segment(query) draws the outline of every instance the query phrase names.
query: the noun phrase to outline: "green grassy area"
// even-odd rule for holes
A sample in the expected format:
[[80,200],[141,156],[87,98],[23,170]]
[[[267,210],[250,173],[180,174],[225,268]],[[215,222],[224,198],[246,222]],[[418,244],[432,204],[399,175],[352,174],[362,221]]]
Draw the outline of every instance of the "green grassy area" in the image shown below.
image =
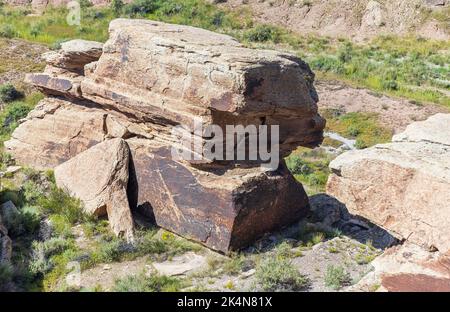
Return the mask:
[[223,33],[229,34],[249,46],[255,47],[272,48],[290,51],[304,58],[321,77],[345,80],[357,85],[379,92],[423,102],[431,102],[450,107],[450,99],[448,95],[450,91],[450,42],[429,40],[417,37],[405,37],[381,36],[366,44],[356,44],[344,39],[336,39],[296,34],[281,28],[253,22],[251,13],[242,9],[231,11],[220,8],[203,0],[139,0],[127,5],[118,0],[113,2],[110,8],[82,7],[81,26],[69,26],[66,21],[67,9],[49,9],[41,16],[28,16],[30,9],[13,9],[4,6],[0,13],[0,37],[15,37],[42,43],[55,47],[62,41],[75,38],[103,41],[107,39],[107,26],[111,19],[119,17],[143,18],[173,23],[191,25]]
[[345,114],[335,109],[328,109],[324,110],[321,110],[321,115],[327,119],[326,131],[331,131],[339,134],[345,137],[354,139],[356,140],[355,147],[359,149],[370,147],[376,144],[389,142],[393,135],[392,130],[383,127],[379,125],[377,114],[371,113],[354,112]]
[[327,181],[329,173],[328,165],[332,158],[329,154],[321,150],[312,150],[304,147],[300,147],[289,156],[286,159],[287,166],[297,180],[303,184],[308,195],[312,195],[321,192],[325,191],[325,185]]

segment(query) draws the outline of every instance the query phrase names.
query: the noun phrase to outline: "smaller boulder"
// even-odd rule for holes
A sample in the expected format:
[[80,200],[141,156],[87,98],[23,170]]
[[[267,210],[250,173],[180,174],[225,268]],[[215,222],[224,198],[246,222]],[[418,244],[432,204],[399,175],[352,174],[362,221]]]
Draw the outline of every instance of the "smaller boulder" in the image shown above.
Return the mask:
[[3,224],[7,227],[10,225],[19,213],[18,209],[16,207],[12,201],[8,201],[0,205],[0,217],[1,215],[0,223],[3,219]]
[[61,49],[57,52],[48,52],[43,55],[43,57],[48,64],[56,67],[78,72],[84,72],[84,66],[89,63],[96,61],[101,57],[103,45],[99,42],[77,39],[65,42],[61,44]]
[[133,237],[133,222],[127,196],[129,157],[130,152],[127,143],[122,139],[119,138],[105,141],[94,146],[55,168],[55,177],[57,186],[68,191],[71,195],[80,199],[84,204],[84,209],[86,213],[98,216],[107,214],[111,228],[116,235],[125,237],[129,242]]

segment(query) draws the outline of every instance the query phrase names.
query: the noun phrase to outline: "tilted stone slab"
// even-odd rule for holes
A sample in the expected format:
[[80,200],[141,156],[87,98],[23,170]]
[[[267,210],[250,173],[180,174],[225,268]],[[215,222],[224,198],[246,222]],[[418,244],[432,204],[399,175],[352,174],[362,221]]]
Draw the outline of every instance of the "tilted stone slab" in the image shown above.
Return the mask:
[[115,234],[123,237],[131,241],[133,237],[133,221],[127,197],[127,187],[129,175],[129,150],[128,146],[124,140],[120,138],[103,141],[69,160],[56,167],[54,172],[57,186],[67,191],[73,196],[80,199],[83,203],[83,208],[85,212],[91,215],[100,216],[107,215],[110,226]]

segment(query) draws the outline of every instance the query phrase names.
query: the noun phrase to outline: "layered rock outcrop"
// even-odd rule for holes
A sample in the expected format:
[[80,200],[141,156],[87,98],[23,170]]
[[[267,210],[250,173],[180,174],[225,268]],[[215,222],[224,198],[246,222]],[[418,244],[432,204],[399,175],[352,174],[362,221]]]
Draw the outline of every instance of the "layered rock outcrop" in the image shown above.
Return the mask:
[[[67,175],[71,157],[84,157],[100,144],[110,144],[104,140],[122,138],[131,151],[127,192],[130,206],[151,215],[160,226],[224,252],[243,247],[262,234],[295,221],[307,213],[309,206],[308,199],[302,187],[288,172],[283,161],[275,169],[259,166],[268,159],[250,157],[252,149],[245,137],[235,140],[234,133],[227,135],[226,126],[253,126],[259,136],[265,127],[279,126],[279,137],[268,135],[272,151],[281,159],[299,145],[311,147],[321,143],[324,121],[317,112],[317,95],[312,84],[314,77],[307,64],[292,55],[271,51],[247,49],[231,37],[192,27],[167,24],[145,20],[116,19],[110,25],[110,39],[106,42],[100,56],[96,44],[87,42],[70,43],[59,52],[45,55],[48,65],[44,74],[30,74],[26,79],[48,95],[17,129],[5,146],[21,162],[40,167],[52,168],[64,163],[57,171],[59,176]],[[204,150],[212,143],[217,147],[226,147],[231,138],[231,150],[216,153],[214,157],[205,156]],[[95,161],[81,162],[82,171],[97,176]],[[194,139],[194,144],[187,144],[172,133],[175,128]],[[181,150],[198,157],[180,159],[172,156],[173,150]],[[244,142],[247,153],[243,159],[237,160],[233,157]],[[223,129],[224,137],[204,131],[211,125]],[[68,190],[82,198],[76,191],[82,179],[74,179]],[[196,142],[200,142],[200,149],[196,149]]]
[[364,217],[393,233],[397,237],[430,249],[446,253],[450,251],[450,127],[450,114],[437,114],[424,121],[414,123],[408,126],[404,132],[394,136],[391,143],[377,145],[368,149],[344,153],[330,163],[332,173],[327,184],[327,192],[346,204],[350,212]]

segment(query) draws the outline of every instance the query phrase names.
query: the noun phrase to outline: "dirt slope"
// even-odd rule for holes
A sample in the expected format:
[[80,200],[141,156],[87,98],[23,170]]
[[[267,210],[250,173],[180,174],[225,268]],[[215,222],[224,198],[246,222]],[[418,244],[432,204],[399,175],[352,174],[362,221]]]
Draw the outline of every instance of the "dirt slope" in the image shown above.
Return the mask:
[[304,34],[309,33],[334,37],[344,37],[359,41],[373,37],[380,34],[392,34],[403,35],[411,32],[427,38],[446,40],[450,38],[449,0],[361,0],[228,0],[220,5],[232,8],[246,7],[254,12],[256,20],[285,27],[293,31]]

